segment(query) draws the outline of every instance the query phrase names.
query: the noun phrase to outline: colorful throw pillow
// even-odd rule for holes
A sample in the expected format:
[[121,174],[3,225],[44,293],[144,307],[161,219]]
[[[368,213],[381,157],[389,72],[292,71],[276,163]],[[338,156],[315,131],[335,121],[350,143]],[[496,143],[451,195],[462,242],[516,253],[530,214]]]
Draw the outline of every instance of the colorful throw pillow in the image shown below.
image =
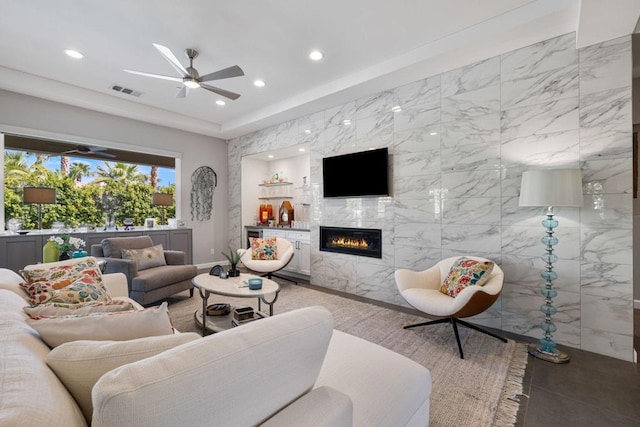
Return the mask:
[[441,292],[455,298],[465,287],[476,285],[480,286],[484,285],[488,280],[495,263],[491,261],[478,261],[464,257],[462,257],[454,262],[447,276],[444,280],[440,288]]
[[163,245],[159,244],[148,248],[140,249],[122,249],[121,254],[122,259],[132,260],[136,261],[138,270],[142,270],[167,265],[164,254]]
[[28,301],[32,306],[47,303],[62,303],[71,304],[84,303],[96,301],[106,303],[111,303],[111,298],[102,281],[102,274],[94,257],[85,257],[62,262],[31,265],[20,271],[26,282],[21,284],[28,294]]
[[252,260],[277,260],[277,237],[271,237],[269,238],[251,238],[251,248]]
[[122,300],[114,300],[108,304],[103,302],[93,301],[85,303],[72,304],[60,303],[48,303],[35,306],[31,306],[23,307],[23,310],[31,317],[55,317],[69,315],[84,315],[94,313],[110,312],[127,311],[135,309],[131,302]]
[[91,397],[92,389],[95,384],[102,375],[120,366],[150,357],[172,348],[201,338],[198,334],[188,332],[172,335],[147,337],[124,341],[77,341],[65,343],[51,350],[46,357],[46,363],[55,373],[72,395],[82,410],[88,422],[91,422],[93,409]]
[[150,336],[169,335],[175,333],[169,316],[167,302],[163,302],[160,306],[139,310],[105,313],[94,313],[86,315],[74,315],[55,317],[39,317],[26,319],[27,323],[39,333],[42,339],[49,347],[53,348],[66,342],[81,340],[90,340],[103,341],[107,340],[122,341]]

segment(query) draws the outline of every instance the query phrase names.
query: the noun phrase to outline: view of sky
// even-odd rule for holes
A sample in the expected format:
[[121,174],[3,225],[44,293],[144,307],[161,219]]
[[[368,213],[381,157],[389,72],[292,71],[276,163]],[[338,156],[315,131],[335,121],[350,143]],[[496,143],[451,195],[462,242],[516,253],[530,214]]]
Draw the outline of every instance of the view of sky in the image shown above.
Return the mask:
[[[159,186],[168,186],[175,183],[175,170],[170,168],[160,168],[158,170]],[[93,172],[100,166],[104,167],[106,159],[92,159],[69,156],[71,164],[76,163],[81,163],[88,164]],[[60,170],[60,156],[55,156],[47,159],[44,163],[45,166],[51,170]],[[137,165],[140,172],[146,175],[150,175],[151,166],[141,165]],[[27,158],[27,166],[33,164],[35,160],[35,155],[29,155]],[[92,177],[83,178],[83,182],[91,182]]]

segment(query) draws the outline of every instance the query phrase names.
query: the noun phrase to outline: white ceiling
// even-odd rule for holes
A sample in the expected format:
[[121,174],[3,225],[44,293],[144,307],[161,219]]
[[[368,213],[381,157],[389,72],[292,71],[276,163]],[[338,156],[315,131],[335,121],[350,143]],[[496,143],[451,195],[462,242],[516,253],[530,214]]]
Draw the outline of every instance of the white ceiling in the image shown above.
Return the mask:
[[[578,31],[577,47],[632,33],[640,13],[640,0],[617,0],[615,9],[603,14],[602,0],[323,0],[254,0],[232,1],[194,0],[170,1],[128,0],[0,0],[0,88],[113,114],[203,134],[228,139],[328,107],[569,32]],[[189,64],[183,50],[195,47],[200,53],[194,64],[201,75],[239,64],[246,76],[209,83],[241,94],[240,98],[221,107],[214,102],[222,97],[201,89],[191,90],[187,99],[175,99],[180,83],[127,74],[123,68],[175,76],[176,72],[151,44],[167,45],[186,68]],[[111,90],[113,84],[143,92],[138,98]],[[86,56],[81,60],[70,59],[62,51],[66,48],[75,48]],[[306,57],[313,48],[321,50],[326,58],[316,63]],[[254,79],[263,79],[267,84],[263,89],[253,86]]]

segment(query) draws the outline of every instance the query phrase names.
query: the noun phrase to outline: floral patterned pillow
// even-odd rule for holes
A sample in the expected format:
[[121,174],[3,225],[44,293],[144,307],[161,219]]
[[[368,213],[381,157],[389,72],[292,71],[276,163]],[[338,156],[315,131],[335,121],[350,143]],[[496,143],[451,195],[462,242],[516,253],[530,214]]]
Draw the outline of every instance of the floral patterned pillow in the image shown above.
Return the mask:
[[251,248],[252,260],[277,260],[277,242],[276,237],[271,237],[269,238],[251,238]]
[[39,264],[26,267],[19,271],[27,282],[19,284],[28,292],[28,300],[31,305],[38,305],[48,303],[56,303],[75,304],[96,301],[110,304],[112,300],[102,281],[102,275],[94,257],[87,257],[63,262]]
[[455,298],[465,287],[474,285],[481,286],[485,284],[488,280],[495,263],[491,261],[477,261],[465,257],[461,257],[453,263],[448,275],[444,280],[440,288],[441,292]]
[[137,264],[137,269],[142,270],[167,265],[164,254],[163,245],[159,244],[148,248],[140,249],[121,249],[121,255],[122,259],[135,260]]

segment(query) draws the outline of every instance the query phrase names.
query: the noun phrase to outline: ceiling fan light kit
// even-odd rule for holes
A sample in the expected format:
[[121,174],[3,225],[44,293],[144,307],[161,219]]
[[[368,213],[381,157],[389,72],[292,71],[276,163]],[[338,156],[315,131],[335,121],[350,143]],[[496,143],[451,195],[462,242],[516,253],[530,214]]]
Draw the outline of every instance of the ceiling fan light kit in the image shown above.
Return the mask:
[[187,96],[187,88],[195,89],[202,88],[232,100],[238,99],[241,95],[236,93],[202,83],[204,82],[242,76],[244,76],[244,72],[239,66],[235,65],[215,72],[200,76],[198,72],[193,66],[193,60],[199,55],[196,49],[186,49],[185,53],[189,59],[190,63],[189,67],[185,68],[178,60],[169,48],[155,43],[153,45],[179,74],[181,74],[181,77],[175,77],[124,69],[124,71],[133,74],[162,79],[180,82],[184,85],[175,97],[179,98],[183,98]]

